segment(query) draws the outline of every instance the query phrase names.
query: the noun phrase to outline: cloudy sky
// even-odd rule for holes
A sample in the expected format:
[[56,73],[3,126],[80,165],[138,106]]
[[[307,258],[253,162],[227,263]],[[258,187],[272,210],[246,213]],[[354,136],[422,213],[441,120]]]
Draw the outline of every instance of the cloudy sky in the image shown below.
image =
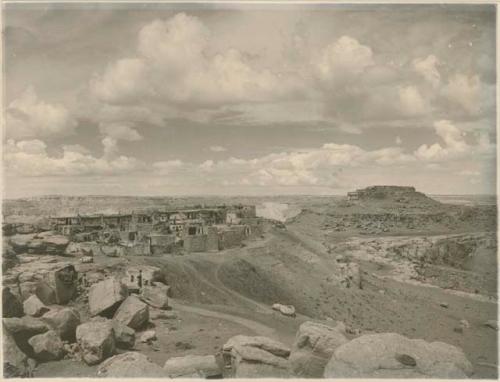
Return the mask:
[[6,197],[61,193],[66,194],[174,195],[185,194],[335,194],[374,184],[414,185],[423,192],[446,194],[482,194],[495,192],[496,115],[495,10],[494,6],[439,5],[224,5],[24,4],[6,4],[4,14],[5,129],[3,139],[4,184]]

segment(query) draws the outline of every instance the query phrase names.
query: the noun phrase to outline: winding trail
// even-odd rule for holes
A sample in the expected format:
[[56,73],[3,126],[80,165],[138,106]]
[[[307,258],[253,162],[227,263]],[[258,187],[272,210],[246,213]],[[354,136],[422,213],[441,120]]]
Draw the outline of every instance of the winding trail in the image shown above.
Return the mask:
[[181,303],[177,301],[170,299],[169,303],[173,309],[186,312],[208,317],[216,318],[232,322],[238,324],[247,328],[251,330],[258,335],[271,337],[275,335],[275,330],[267,326],[252,320],[246,319],[238,316],[225,313],[222,313],[204,308],[197,307],[193,306],[188,306]]

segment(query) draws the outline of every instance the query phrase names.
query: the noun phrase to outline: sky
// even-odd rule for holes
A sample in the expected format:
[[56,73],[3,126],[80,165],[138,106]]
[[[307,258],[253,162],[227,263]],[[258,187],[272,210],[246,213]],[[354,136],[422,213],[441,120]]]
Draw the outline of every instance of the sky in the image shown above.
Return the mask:
[[496,13],[493,5],[241,4],[25,4],[5,3],[3,15],[4,59],[4,104],[3,155],[4,197],[11,198],[49,194],[170,195],[213,195],[338,194],[375,184],[410,185],[431,194],[494,194],[496,190]]

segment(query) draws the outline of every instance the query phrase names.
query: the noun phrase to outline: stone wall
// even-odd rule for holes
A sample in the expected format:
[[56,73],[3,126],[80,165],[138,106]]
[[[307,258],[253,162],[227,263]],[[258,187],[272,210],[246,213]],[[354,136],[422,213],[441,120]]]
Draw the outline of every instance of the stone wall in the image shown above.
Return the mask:
[[208,236],[207,234],[203,234],[201,235],[188,235],[184,236],[184,241],[183,246],[186,252],[203,252],[207,251],[207,240]]
[[239,247],[241,246],[242,242],[245,238],[245,232],[246,226],[240,225],[236,226],[232,226],[226,229],[222,230],[219,234],[219,249],[225,249]]

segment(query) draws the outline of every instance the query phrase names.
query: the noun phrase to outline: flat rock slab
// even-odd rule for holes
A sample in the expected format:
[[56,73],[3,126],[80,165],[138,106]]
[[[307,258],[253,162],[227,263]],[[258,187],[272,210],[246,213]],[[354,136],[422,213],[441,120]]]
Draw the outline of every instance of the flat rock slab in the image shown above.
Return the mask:
[[128,296],[125,300],[120,306],[116,312],[113,318],[114,320],[130,327],[137,330],[145,326],[149,319],[149,309],[148,305],[143,302],[138,298],[134,296]]
[[146,356],[137,352],[126,352],[112,357],[103,362],[98,368],[97,373],[98,377],[117,378],[166,378],[168,377],[165,371],[158,365],[154,363]]
[[211,355],[202,356],[192,355],[181,357],[174,357],[167,360],[164,366],[164,368],[169,378],[186,378],[190,377],[207,378],[222,377],[222,372],[221,368],[217,362],[215,356]]
[[112,317],[112,316],[118,308],[121,303],[128,297],[128,290],[126,286],[114,278],[109,278],[91,286],[88,295],[89,308],[92,316],[99,315],[108,317]]
[[430,343],[419,339],[409,339],[401,335],[393,333],[376,334],[364,335],[342,345],[335,350],[331,359],[325,367],[324,378],[438,378],[459,379],[466,378],[472,374],[472,366],[465,356],[462,350],[454,346],[440,342],[434,342]]

